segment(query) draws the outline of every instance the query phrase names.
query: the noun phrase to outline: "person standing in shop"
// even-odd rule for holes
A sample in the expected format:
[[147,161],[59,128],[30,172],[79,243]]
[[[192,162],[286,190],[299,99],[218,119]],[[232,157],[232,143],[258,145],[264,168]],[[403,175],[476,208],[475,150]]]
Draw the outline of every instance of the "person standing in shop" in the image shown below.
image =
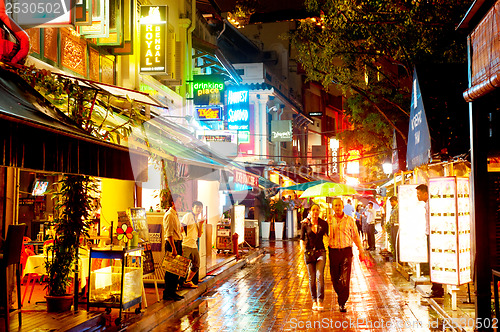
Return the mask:
[[314,203],[310,209],[310,216],[301,222],[301,228],[300,243],[301,251],[304,252],[304,257],[307,268],[309,279],[309,284],[310,292],[313,304],[312,309],[315,310],[323,310],[324,292],[324,272],[326,261],[326,251],[324,246],[323,237],[328,235],[329,226],[327,222],[319,217],[320,211],[320,207]]
[[[429,205],[428,198],[429,198],[427,185],[421,184],[416,187],[417,193],[417,197],[418,201],[422,201],[425,202],[425,212],[426,226],[425,231],[427,239],[427,243],[429,266],[429,274],[431,266],[430,255],[430,236]],[[432,283],[431,292],[425,297],[444,297],[444,290],[442,285],[437,283]]]
[[353,243],[357,246],[360,259],[364,260],[364,253],[357,227],[353,218],[344,213],[343,201],[339,198],[334,198],[333,203],[334,216],[331,219],[329,234],[329,252],[330,274],[334,289],[337,294],[339,307],[340,312],[347,312],[345,305],[349,297],[349,293],[351,269],[353,255],[352,248]]
[[[182,243],[181,226],[176,209],[175,200],[171,195],[167,200],[167,203],[170,207],[165,214],[163,218],[163,222],[165,245],[165,251],[172,252],[173,256],[182,255]],[[179,277],[173,273],[165,272],[164,279],[165,282],[163,296],[163,300],[172,300],[177,301],[183,299],[184,297],[176,293],[179,282]]]
[[364,211],[364,215],[366,216],[367,230],[367,234],[368,250],[371,251],[375,250],[375,221],[376,213],[372,202],[368,202],[366,209]]
[[191,267],[187,278],[182,285],[184,288],[198,288],[192,281],[199,269],[200,265],[200,258],[198,248],[198,238],[203,234],[203,224],[205,220],[198,221],[200,215],[203,209],[203,204],[199,201],[194,201],[192,205],[192,211],[183,216],[181,224],[183,228],[182,255],[191,260]]

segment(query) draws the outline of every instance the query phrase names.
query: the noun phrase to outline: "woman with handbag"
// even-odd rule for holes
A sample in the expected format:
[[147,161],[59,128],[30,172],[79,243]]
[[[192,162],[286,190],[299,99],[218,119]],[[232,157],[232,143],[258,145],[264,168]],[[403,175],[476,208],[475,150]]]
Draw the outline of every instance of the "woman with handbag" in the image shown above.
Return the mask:
[[302,221],[301,226],[301,233],[300,240],[301,250],[303,251],[309,277],[309,285],[311,296],[313,303],[312,310],[323,310],[324,290],[324,272],[326,260],[326,251],[324,246],[323,237],[328,235],[328,223],[324,220],[319,218],[320,208],[317,204],[313,204],[310,209],[310,216]]

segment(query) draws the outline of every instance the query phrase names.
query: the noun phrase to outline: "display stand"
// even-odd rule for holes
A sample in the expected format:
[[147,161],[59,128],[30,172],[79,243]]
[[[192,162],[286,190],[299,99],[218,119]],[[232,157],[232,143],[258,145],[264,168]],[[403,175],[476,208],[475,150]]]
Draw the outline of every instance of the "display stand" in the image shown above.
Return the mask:
[[142,247],[126,248],[119,246],[109,246],[107,247],[90,249],[89,276],[89,281],[90,285],[87,300],[87,311],[91,307],[101,307],[106,308],[106,312],[110,313],[112,308],[119,308],[119,316],[115,321],[116,325],[121,324],[122,311],[130,308],[139,303],[139,307],[135,309],[136,314],[140,313],[142,300],[142,288],[143,266]]
[[429,200],[430,248],[430,271],[431,281],[444,284],[460,286],[471,281],[471,225],[470,216],[469,185],[468,178],[451,177],[429,178]]
[[217,225],[217,234],[216,232],[217,238],[216,243],[217,253],[228,251],[232,250],[231,229],[231,225],[222,223]]
[[429,178],[429,207],[430,239],[430,274],[432,282],[445,284],[446,292],[451,295],[452,310],[457,310],[457,296],[458,286],[471,282],[471,235],[470,196],[469,182],[468,178],[456,177]]

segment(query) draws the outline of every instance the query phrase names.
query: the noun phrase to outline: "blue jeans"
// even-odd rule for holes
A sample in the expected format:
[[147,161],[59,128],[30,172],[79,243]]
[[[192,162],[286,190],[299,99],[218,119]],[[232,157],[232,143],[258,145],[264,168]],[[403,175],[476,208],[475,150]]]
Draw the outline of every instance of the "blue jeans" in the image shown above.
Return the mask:
[[322,303],[324,299],[324,272],[326,261],[326,250],[317,255],[317,259],[313,262],[308,264],[306,263],[309,279],[309,286],[312,300],[314,301],[318,300]]

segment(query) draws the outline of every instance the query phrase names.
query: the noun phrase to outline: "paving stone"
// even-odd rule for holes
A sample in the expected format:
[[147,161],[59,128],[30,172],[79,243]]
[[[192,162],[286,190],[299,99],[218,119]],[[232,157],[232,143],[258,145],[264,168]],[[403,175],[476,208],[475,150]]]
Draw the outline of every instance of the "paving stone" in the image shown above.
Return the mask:
[[340,313],[330,278],[328,263],[325,269],[325,292],[324,311],[313,311],[309,292],[307,271],[297,240],[262,242],[268,251],[263,257],[238,271],[222,282],[215,285],[209,298],[200,298],[195,307],[180,313],[174,318],[157,327],[153,331],[285,331],[301,330],[322,331],[340,330],[345,331],[432,331],[431,321],[437,319],[430,306],[421,306],[421,297],[411,284],[405,284],[402,277],[395,273],[387,273],[385,266],[378,264],[367,266],[354,257],[351,279],[350,297],[347,303],[347,313]]

